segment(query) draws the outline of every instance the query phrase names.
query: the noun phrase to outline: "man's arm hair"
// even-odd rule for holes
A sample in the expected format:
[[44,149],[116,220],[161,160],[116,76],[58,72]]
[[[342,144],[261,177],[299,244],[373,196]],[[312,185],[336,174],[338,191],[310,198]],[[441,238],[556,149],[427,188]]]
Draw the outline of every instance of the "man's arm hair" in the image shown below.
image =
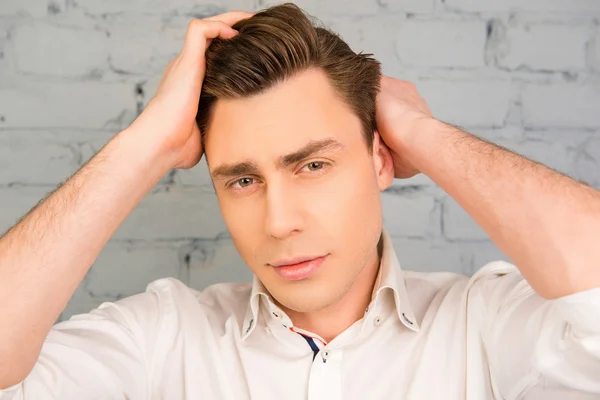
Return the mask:
[[0,388],[6,388],[23,380],[34,366],[46,336],[103,247],[125,218],[170,168],[169,161],[138,132],[133,130],[125,130],[117,135],[78,171],[68,180],[49,193],[33,208],[0,238],[0,337]]

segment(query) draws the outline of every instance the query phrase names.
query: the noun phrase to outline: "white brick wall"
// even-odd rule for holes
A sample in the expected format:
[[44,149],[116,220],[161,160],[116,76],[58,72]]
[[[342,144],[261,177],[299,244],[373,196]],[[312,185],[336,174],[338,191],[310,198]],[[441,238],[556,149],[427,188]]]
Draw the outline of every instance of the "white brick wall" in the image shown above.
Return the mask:
[[133,14],[119,19],[107,26],[110,33],[108,48],[110,56],[110,64],[115,70],[145,76],[153,73],[161,75],[166,64],[179,52],[187,25],[186,18],[179,17],[166,21],[159,15],[145,15]]
[[28,14],[34,17],[44,18],[47,14],[48,6],[48,2],[45,0],[21,0],[19,1],[4,1],[0,2],[0,16],[15,16],[24,14]]
[[180,276],[180,269],[185,267],[179,263],[179,247],[177,242],[141,241],[111,241],[100,255],[86,277],[85,287],[92,297],[122,297],[127,294],[144,291],[147,283],[166,276]]
[[0,92],[0,126],[10,128],[38,128],[59,127],[90,128],[94,129],[109,128],[121,129],[129,125],[134,118],[135,108],[135,95],[133,86],[123,83],[110,83],[98,81],[90,81],[70,80],[63,82],[28,78],[24,75],[21,82],[12,79],[6,83]]
[[484,50],[486,39],[486,23],[480,20],[470,21],[423,21],[409,20],[397,25],[395,31],[389,32],[395,37],[397,55],[403,64],[410,65],[452,68],[453,67],[484,67]]
[[76,144],[61,140],[51,133],[47,132],[6,130],[0,134],[0,185],[16,184],[35,185],[55,185],[74,173],[80,166],[80,153]]
[[[414,81],[438,118],[461,126],[596,187],[600,184],[600,0],[304,0],[296,2],[344,37],[354,50],[372,53],[383,63],[383,73]],[[106,0],[1,0],[0,5],[0,232],[9,228],[47,193],[78,169],[116,133],[130,123],[155,90],[165,65],[180,50],[188,20],[233,9],[256,10],[274,2],[267,0]],[[227,234],[204,162],[189,171],[170,171],[123,223],[82,282],[62,317],[89,310],[101,303],[142,291],[150,280],[172,275],[199,289],[220,281],[247,281],[252,277]],[[487,262],[505,257],[465,212],[427,177],[421,176],[398,182],[382,195],[385,227],[391,232],[403,268],[421,271],[451,271],[470,274]],[[144,94],[135,95],[140,86]]]
[[412,237],[429,238],[440,234],[440,226],[439,222],[440,216],[440,208],[436,205],[435,198],[429,194],[422,191],[411,194],[399,195],[392,189],[382,194],[382,200],[383,206],[386,211],[384,215],[384,225],[390,234],[395,237]]
[[158,239],[214,238],[225,233],[226,228],[220,214],[215,212],[218,208],[218,203],[215,195],[200,188],[184,188],[172,187],[167,190],[161,188],[147,195],[138,206],[128,217],[115,233],[114,238],[119,239],[143,239],[147,240]]
[[523,106],[524,124],[528,127],[570,127],[595,129],[600,128],[600,83],[579,84],[569,83],[567,84],[542,85],[536,84],[528,85],[524,88],[522,101]]
[[463,126],[476,127],[490,127],[503,126],[508,113],[511,99],[511,82],[507,80],[491,80],[463,81],[434,79],[436,80],[424,80],[415,82],[421,94],[428,102],[433,113],[440,119]]
[[599,71],[600,73],[600,31],[599,29],[591,43],[590,41],[591,54],[590,56],[592,60],[592,66],[595,71]]
[[552,24],[531,25],[519,26],[508,29],[506,40],[507,51],[499,59],[499,65],[510,69],[527,68],[534,70],[559,71],[565,70],[569,71],[586,69],[586,44],[590,36],[590,29],[585,26],[576,26]]
[[257,8],[257,1],[253,0],[229,0],[226,2],[218,2],[207,0],[172,0],[168,1],[160,0],[105,0],[101,1],[93,0],[72,0],[73,8],[85,11],[86,13],[98,15],[109,14],[118,14],[122,13],[131,14],[152,14],[169,16],[173,11],[180,14],[191,13],[208,13],[212,15],[232,9],[241,9],[245,10]]
[[515,11],[533,11],[542,13],[547,12],[565,12],[577,14],[587,11],[600,11],[600,3],[596,0],[446,0],[446,4],[453,9],[466,12],[478,12],[482,11],[487,12],[492,11],[496,12]]
[[107,33],[100,30],[63,26],[39,22],[24,24],[15,29],[13,39],[15,68],[19,71],[26,74],[61,76],[68,77],[79,77],[88,75],[95,69],[104,68],[108,58]]

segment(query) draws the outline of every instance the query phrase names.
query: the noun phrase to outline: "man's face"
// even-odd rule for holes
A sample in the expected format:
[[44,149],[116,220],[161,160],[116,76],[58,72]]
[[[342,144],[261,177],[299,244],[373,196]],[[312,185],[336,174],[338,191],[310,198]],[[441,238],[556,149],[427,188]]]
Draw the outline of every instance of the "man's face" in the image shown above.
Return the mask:
[[[380,192],[392,182],[393,172],[389,166],[382,167],[381,147],[376,139],[373,155],[368,151],[359,120],[340,99],[324,73],[316,69],[301,73],[263,94],[251,98],[216,101],[209,130],[205,137],[205,151],[223,216],[234,243],[241,256],[275,299],[285,307],[298,312],[316,311],[332,305],[350,293],[352,288],[365,274],[362,269],[377,258],[377,245],[382,227]],[[281,275],[273,265],[276,261],[302,256],[325,256],[323,263],[306,276],[295,280]],[[294,154],[304,149],[306,154]]]

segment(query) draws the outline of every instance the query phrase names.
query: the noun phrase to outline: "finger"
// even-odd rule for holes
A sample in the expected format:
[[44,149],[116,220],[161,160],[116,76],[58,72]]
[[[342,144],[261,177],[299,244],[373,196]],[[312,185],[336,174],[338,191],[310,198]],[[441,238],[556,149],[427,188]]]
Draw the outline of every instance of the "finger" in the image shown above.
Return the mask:
[[237,11],[232,11],[214,16],[206,18],[203,20],[218,21],[222,22],[230,26],[231,26],[243,19],[251,18],[255,13],[251,13],[243,11]]
[[219,37],[225,39],[233,37],[238,33],[224,22],[205,20],[193,20],[189,24],[184,43],[182,54],[189,56],[195,56],[192,58],[202,57],[207,47],[207,40]]

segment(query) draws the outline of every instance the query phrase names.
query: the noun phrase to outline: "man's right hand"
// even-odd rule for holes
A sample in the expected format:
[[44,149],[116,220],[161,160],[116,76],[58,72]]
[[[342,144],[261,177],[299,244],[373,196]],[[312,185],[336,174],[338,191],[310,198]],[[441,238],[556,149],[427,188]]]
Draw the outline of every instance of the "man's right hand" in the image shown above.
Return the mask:
[[200,135],[195,119],[205,72],[205,52],[213,38],[230,39],[238,33],[230,27],[240,20],[250,18],[253,14],[241,11],[234,11],[201,20],[192,20],[188,26],[183,48],[179,55],[169,63],[165,70],[156,92],[144,111],[134,122],[129,129],[144,131],[149,140],[153,140],[173,157],[173,168],[190,168],[197,164],[202,155]]

